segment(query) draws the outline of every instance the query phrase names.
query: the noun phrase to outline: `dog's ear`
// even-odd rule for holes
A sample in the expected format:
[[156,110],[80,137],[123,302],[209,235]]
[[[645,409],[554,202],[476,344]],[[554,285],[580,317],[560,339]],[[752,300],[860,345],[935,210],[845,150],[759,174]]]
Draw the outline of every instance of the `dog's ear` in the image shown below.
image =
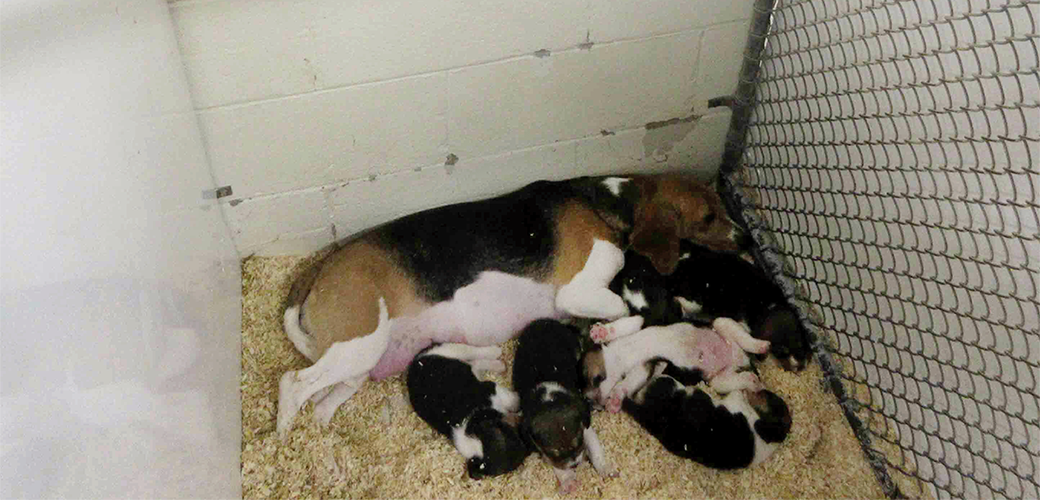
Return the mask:
[[635,224],[630,240],[631,248],[637,253],[650,259],[656,271],[662,275],[670,275],[675,271],[680,257],[679,212],[663,203],[651,201],[638,209],[635,219]]

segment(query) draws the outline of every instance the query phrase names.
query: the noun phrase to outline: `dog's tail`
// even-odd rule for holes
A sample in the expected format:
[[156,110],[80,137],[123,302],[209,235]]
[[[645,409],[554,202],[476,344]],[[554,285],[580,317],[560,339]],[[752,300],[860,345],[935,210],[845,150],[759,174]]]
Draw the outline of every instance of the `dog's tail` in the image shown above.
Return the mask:
[[287,336],[299,352],[313,362],[317,359],[317,348],[313,337],[303,327],[301,323],[301,317],[303,313],[303,305],[327,257],[339,246],[333,243],[318,251],[313,260],[294,281],[286,300],[283,318],[283,326]]
[[313,338],[309,333],[305,331],[300,323],[300,310],[301,306],[295,305],[286,309],[284,315],[284,329],[289,339],[298,351],[308,359],[313,362],[317,360],[317,347]]

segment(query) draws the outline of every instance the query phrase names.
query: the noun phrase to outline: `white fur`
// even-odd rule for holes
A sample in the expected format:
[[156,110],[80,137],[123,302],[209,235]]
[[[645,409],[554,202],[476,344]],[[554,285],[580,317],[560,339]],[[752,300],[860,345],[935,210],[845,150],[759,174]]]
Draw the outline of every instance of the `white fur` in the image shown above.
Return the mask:
[[764,354],[768,352],[770,347],[770,342],[764,340],[756,339],[750,335],[749,330],[733,319],[721,317],[714,320],[712,326],[714,330],[728,340],[741,347],[744,351],[759,354]]
[[702,310],[702,305],[694,301],[688,300],[682,297],[677,297],[674,298],[679,305],[683,312],[684,316],[686,316],[697,313]]
[[555,394],[568,392],[561,385],[555,382],[544,382],[538,385],[546,390],[543,396],[543,401],[551,401]]
[[623,299],[608,289],[608,285],[624,265],[624,253],[620,248],[608,242],[596,238],[588,258],[582,270],[576,274],[572,280],[557,291],[555,302],[557,309],[573,316],[591,318],[617,319],[628,315],[628,309]]
[[608,177],[601,182],[612,194],[616,196],[620,196],[622,184],[629,182],[631,180],[628,178],[616,177]]
[[468,418],[458,426],[452,429],[452,441],[459,453],[467,459],[475,457],[483,458],[483,449],[482,442],[477,438],[466,434],[465,429],[468,423]]
[[495,394],[491,398],[492,408],[503,414],[514,413],[518,411],[519,407],[520,399],[517,393],[500,385],[497,385]]
[[[732,413],[739,413],[744,415],[747,419],[751,432],[755,435],[754,456],[751,465],[756,465],[763,462],[771,456],[779,446],[779,443],[766,443],[754,430],[754,424],[761,418],[747,400],[745,391],[734,391],[721,400],[721,404]],[[712,397],[713,401],[718,404],[714,397]]]
[[276,428],[279,435],[284,439],[295,416],[304,403],[316,393],[341,382],[360,384],[357,379],[364,380],[386,350],[390,339],[391,321],[388,316],[388,311],[384,298],[379,298],[379,322],[375,331],[363,337],[333,344],[312,366],[301,370],[287,372],[281,377],[279,385],[279,402]]
[[626,286],[622,286],[622,298],[626,300],[626,302],[632,305],[635,309],[639,310],[650,307],[644,293],[641,291],[636,292],[631,290]]
[[597,472],[602,476],[613,477],[619,474],[615,465],[607,458],[603,447],[595,431],[590,426],[583,431],[584,443],[590,461]]
[[590,337],[597,342],[608,342],[637,332],[643,327],[644,319],[641,315],[625,317],[606,324],[598,323],[593,326],[590,331]]
[[300,305],[295,305],[286,309],[283,316],[283,321],[284,329],[289,339],[300,353],[304,355],[307,359],[313,362],[317,359],[317,347],[312,336],[302,329],[300,322]]
[[501,356],[501,348],[497,346],[490,346],[478,347],[465,344],[455,343],[445,343],[432,348],[425,352],[422,356],[434,355],[464,361],[472,361],[482,359],[495,359]]
[[[600,402],[613,412],[620,409],[620,399],[630,394],[633,387],[637,387],[649,377],[644,365],[646,361],[656,358],[668,360],[679,367],[699,367],[701,353],[697,343],[697,336],[711,333],[701,331],[689,323],[678,323],[668,326],[652,326],[616,340],[603,347],[605,378],[598,388]],[[761,387],[761,383],[752,372],[736,372],[736,368],[749,364],[748,357],[733,338],[742,335],[749,337],[736,323],[726,318],[719,319],[727,319],[731,324],[722,322],[725,333],[719,332],[731,347],[732,362],[714,376],[708,374],[710,387],[723,394],[740,388],[757,389]],[[614,390],[622,381],[626,380],[618,391]],[[634,372],[630,380],[625,378],[630,372]],[[737,325],[737,331],[731,330],[733,325]]]

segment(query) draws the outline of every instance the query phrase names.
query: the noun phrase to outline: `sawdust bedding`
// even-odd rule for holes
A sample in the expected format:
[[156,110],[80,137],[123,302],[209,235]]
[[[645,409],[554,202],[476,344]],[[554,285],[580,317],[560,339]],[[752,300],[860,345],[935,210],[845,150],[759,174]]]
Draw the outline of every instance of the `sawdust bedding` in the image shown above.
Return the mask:
[[[292,347],[281,328],[281,305],[291,283],[308,259],[289,257],[252,257],[243,261],[242,444],[243,498],[535,498],[556,497],[556,480],[549,466],[532,454],[516,472],[480,481],[466,480],[463,460],[450,443],[416,416],[407,403],[403,376],[367,384],[338,410],[330,425],[324,429],[313,421],[310,403],[300,412],[286,441],[281,443],[275,431],[278,379],[285,371],[301,369],[310,363]],[[885,498],[833,395],[827,392],[817,363],[798,374],[784,372],[771,360],[760,368],[765,384],[784,398],[795,419],[790,436],[766,463],[733,473],[714,470],[672,455],[625,414],[594,413],[592,422],[610,458],[618,465],[622,476],[611,479],[599,477],[587,462],[578,469],[580,485],[574,498]],[[516,343],[505,344],[503,359],[509,366]],[[509,372],[491,379],[509,384]]]

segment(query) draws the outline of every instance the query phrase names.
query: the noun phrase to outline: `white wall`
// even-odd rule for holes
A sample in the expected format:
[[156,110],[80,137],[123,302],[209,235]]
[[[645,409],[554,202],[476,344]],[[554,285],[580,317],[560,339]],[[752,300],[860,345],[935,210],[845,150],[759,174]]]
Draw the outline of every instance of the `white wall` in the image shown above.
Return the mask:
[[218,204],[202,194],[214,186],[166,3],[160,1],[102,0],[97,2],[4,0],[0,20],[0,285],[0,498],[194,498],[239,496],[240,401],[239,397],[240,281],[238,261]]
[[[496,194],[540,178],[561,178],[639,168],[650,171],[693,167],[706,178],[716,171],[729,121],[728,110],[707,110],[707,100],[734,91],[751,13],[752,1],[642,0],[516,2],[469,0],[305,0],[291,1],[225,0],[182,0],[171,5],[188,74],[218,184],[232,186],[235,195],[224,200],[240,254],[304,253],[364,228],[419,209]],[[675,119],[675,124],[658,128],[646,124]]]

